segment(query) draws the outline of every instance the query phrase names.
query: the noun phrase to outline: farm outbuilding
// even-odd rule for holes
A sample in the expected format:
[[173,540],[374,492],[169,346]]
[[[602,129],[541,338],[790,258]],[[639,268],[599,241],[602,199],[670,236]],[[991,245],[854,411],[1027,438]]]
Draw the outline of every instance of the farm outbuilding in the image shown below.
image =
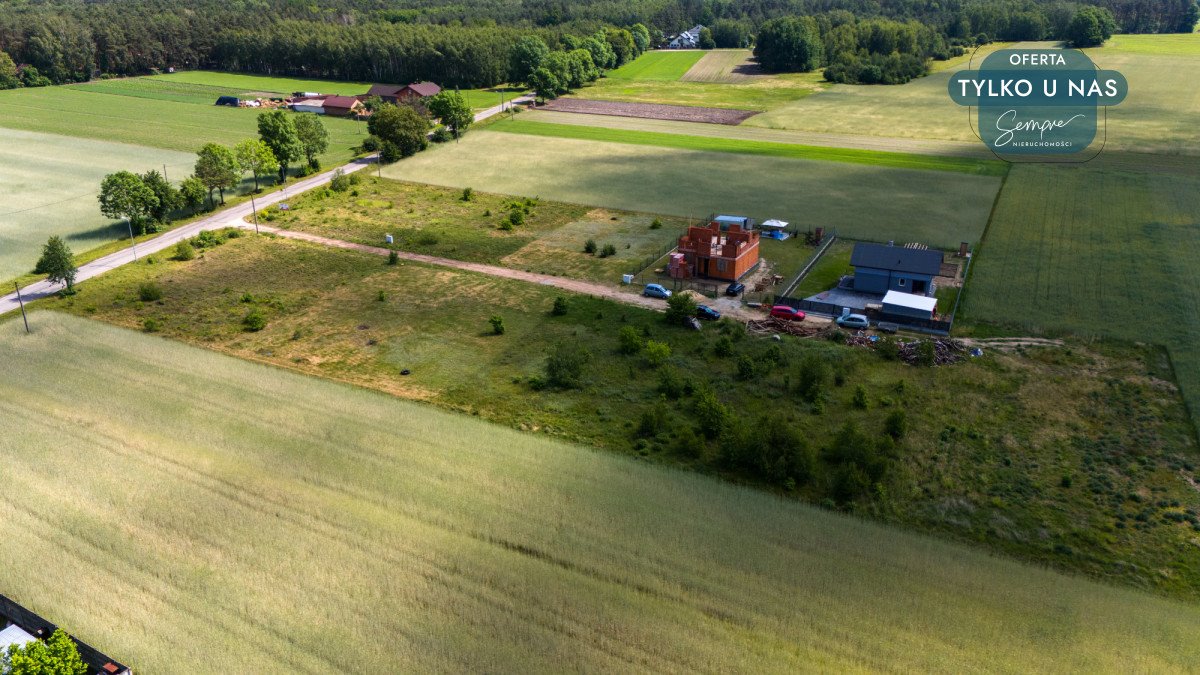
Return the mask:
[[325,99],[304,99],[295,101],[290,105],[295,112],[309,112],[319,114],[324,114]]
[[890,290],[884,297],[882,303],[882,313],[891,316],[926,320],[934,318],[937,302],[936,298]]
[[351,116],[362,112],[365,108],[361,101],[354,97],[350,96],[331,96],[324,99],[323,108],[326,115],[341,117]]
[[398,85],[378,84],[372,85],[363,98],[377,96],[386,102],[397,104],[404,102],[424,99],[440,93],[441,87],[433,82],[421,82],[402,86]]
[[855,270],[852,290],[859,292],[884,294],[890,291],[896,291],[907,294],[931,295],[934,291],[933,279],[940,274],[943,257],[941,251],[860,242],[855,245],[850,261]]

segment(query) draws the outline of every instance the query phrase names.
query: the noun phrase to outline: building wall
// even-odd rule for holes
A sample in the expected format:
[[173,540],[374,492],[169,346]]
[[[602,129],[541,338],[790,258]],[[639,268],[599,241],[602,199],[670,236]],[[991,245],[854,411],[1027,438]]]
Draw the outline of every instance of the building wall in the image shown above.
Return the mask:
[[925,288],[916,294],[928,295],[932,290],[932,276],[927,275],[897,272],[872,268],[859,267],[855,269],[854,280],[854,290],[863,292],[884,294],[889,290],[895,290],[907,293],[913,293],[914,282],[925,282]]
[[919,319],[925,319],[927,320],[932,318],[932,313],[912,308],[888,304],[884,304],[882,308],[884,314]]

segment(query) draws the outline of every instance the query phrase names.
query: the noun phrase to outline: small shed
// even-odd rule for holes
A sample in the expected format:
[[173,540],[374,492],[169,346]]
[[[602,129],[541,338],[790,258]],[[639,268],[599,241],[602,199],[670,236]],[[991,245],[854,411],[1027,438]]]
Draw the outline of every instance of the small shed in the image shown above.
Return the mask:
[[746,231],[753,229],[754,225],[754,220],[750,217],[730,215],[717,215],[712,218],[711,222],[719,225],[720,231],[727,231],[731,229],[731,226],[735,226],[741,230]]
[[323,105],[324,113],[328,115],[341,117],[348,116],[360,113],[365,109],[363,105],[357,98],[350,96],[331,96],[324,99]]
[[239,107],[241,102],[239,98],[234,96],[220,96],[216,101],[215,105],[222,106]]
[[885,295],[882,302],[882,309],[884,314],[893,316],[920,319],[933,319],[937,304],[936,298],[890,290]]

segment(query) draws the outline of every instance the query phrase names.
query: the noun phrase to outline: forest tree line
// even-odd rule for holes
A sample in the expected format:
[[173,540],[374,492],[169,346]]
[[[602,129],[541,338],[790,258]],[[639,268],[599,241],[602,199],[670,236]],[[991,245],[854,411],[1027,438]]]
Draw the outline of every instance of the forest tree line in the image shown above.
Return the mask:
[[192,0],[184,6],[164,0],[5,0],[0,24],[0,88],[79,82],[99,76],[138,75],[165,68],[209,68],[245,72],[403,83],[428,79],[452,87],[492,86],[508,79],[513,47],[522,37],[536,35],[554,50],[574,51],[573,43],[610,28],[646,27],[653,48],[666,36],[700,23],[710,28],[705,34],[716,47],[744,47],[774,30],[795,31],[799,20],[816,32],[817,67],[826,67],[837,81],[888,81],[983,38],[997,40],[1068,39],[1071,24],[1082,8],[1099,7],[1116,32],[1190,32],[1200,16],[1195,0],[942,0],[708,0],[559,0],[455,2],[448,0],[414,0],[397,10],[384,0],[319,0],[310,4],[284,0]]

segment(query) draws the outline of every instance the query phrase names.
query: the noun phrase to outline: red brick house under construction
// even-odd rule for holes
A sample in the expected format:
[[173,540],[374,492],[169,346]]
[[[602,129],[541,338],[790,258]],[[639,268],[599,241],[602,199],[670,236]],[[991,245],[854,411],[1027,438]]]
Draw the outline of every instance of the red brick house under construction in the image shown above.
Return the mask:
[[688,232],[679,239],[678,254],[672,257],[670,273],[673,278],[704,277],[733,281],[740,279],[759,262],[759,232],[736,224],[723,224],[714,220],[706,225],[688,227]]

